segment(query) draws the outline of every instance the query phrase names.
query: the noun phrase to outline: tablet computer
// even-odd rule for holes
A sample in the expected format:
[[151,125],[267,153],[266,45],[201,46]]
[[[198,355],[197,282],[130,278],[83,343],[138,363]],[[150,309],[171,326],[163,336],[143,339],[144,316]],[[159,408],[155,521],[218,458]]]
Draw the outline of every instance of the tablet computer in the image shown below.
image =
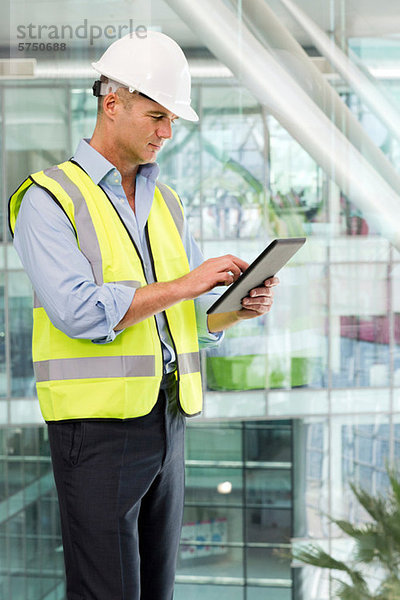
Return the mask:
[[271,242],[267,248],[258,256],[248,268],[216,301],[207,311],[207,314],[228,312],[242,309],[243,307],[241,303],[242,299],[246,297],[252,289],[262,286],[265,280],[275,275],[292,257],[305,243],[306,238],[289,238],[285,239],[277,239]]

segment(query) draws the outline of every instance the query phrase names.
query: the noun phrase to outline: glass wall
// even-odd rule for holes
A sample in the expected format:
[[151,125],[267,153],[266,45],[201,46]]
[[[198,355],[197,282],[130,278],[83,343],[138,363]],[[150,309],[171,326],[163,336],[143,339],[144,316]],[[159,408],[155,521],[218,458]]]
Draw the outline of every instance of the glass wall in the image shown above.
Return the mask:
[[20,598],[35,600],[46,598],[56,600],[64,598],[63,563],[58,507],[50,463],[47,430],[41,427],[12,427],[0,430],[1,452],[0,537],[0,585],[1,597],[5,599]]
[[[2,190],[0,244],[0,434],[1,438],[0,503],[0,597],[9,600],[64,598],[62,556],[56,500],[51,475],[47,441],[36,400],[30,351],[32,291],[11,243],[6,216],[7,197],[28,174],[71,157],[81,137],[91,136],[96,116],[96,102],[90,90],[95,76],[89,66],[111,40],[105,33],[107,24],[143,24],[169,33],[186,49],[193,75],[193,104],[200,116],[199,124],[180,122],[160,155],[161,179],[176,189],[182,198],[189,224],[206,258],[232,252],[250,262],[275,237],[308,237],[304,247],[281,273],[272,313],[230,329],[219,347],[202,353],[205,411],[188,426],[186,506],[175,598],[225,598],[241,600],[323,600],[336,597],[331,579],[310,569],[292,569],[287,554],[290,540],[316,539],[332,550],[337,533],[327,515],[361,521],[365,518],[351,493],[349,483],[359,483],[375,494],[386,489],[385,464],[394,464],[400,452],[400,245],[396,239],[395,199],[400,193],[400,136],[394,120],[400,105],[400,43],[395,35],[400,20],[396,1],[383,0],[380,17],[366,0],[332,0],[326,12],[316,0],[298,0],[293,4],[306,13],[342,54],[328,55],[320,37],[311,34],[305,21],[276,1],[264,2],[278,19],[274,38],[260,10],[256,20],[241,2],[214,2],[214,10],[228,11],[237,28],[234,39],[243,50],[240,69],[214,44],[211,34],[196,19],[195,0],[191,21],[165,1],[104,3],[100,0],[95,5],[84,2],[76,14],[54,1],[53,6],[24,2],[8,3],[10,28],[8,47],[2,46],[1,59],[24,59],[0,74],[0,178]],[[251,61],[261,66],[259,78],[270,82],[270,90],[249,77]],[[272,101],[272,90],[284,84],[289,92],[280,96],[281,111]],[[346,56],[359,70],[349,78],[342,68]],[[91,25],[102,29],[97,38],[89,39]],[[272,78],[270,56],[274,57],[277,79]],[[51,39],[50,24],[60,28]],[[28,75],[34,59],[36,76]],[[33,42],[52,46],[33,49]],[[363,26],[351,14],[363,16]]]
[[204,594],[203,589],[208,589],[205,598],[229,597],[233,593],[242,599],[245,588],[248,595],[252,588],[259,593],[259,598],[291,599],[291,572],[288,552],[292,530],[292,435],[290,422],[248,421],[244,423],[200,424],[189,427],[186,448],[186,500],[177,578],[176,598],[196,598]]

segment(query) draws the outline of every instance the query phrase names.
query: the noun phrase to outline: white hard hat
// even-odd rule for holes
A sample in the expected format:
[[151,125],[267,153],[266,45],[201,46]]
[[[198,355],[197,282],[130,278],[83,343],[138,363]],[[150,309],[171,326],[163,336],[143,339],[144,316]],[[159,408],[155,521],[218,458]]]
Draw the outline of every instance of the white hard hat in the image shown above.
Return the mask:
[[142,93],[160,104],[179,117],[192,121],[198,121],[198,116],[190,105],[191,78],[187,59],[178,44],[168,36],[162,33],[148,30],[145,35],[140,36],[133,32],[114,42],[105,52],[99,61],[92,63],[93,68],[99,73],[119,83],[123,86]]

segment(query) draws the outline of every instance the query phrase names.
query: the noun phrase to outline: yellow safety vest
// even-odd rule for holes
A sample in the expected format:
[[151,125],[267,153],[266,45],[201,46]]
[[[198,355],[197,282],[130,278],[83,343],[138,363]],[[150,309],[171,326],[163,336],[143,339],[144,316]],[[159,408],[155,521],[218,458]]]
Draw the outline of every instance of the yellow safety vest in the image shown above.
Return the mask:
[[[52,324],[43,307],[35,300],[33,332],[33,360],[41,409],[45,421],[100,418],[111,419],[130,419],[148,414],[156,403],[163,372],[162,348],[155,317],[148,318],[126,329],[109,344],[95,344],[88,340],[70,338]],[[141,257],[127,229],[106,193],[73,161],[67,161],[28,177],[10,198],[9,207],[10,228],[13,233],[20,206],[26,191],[33,184],[43,188],[63,210],[74,228],[79,249],[91,264],[94,280],[98,285],[113,282],[137,288],[147,284]],[[189,272],[189,264],[182,240],[183,222],[183,210],[177,194],[166,185],[157,183],[146,231],[156,281],[169,281],[180,277]],[[196,322],[194,303],[190,300],[175,305],[165,311],[167,324],[177,359],[178,403],[181,410],[187,416],[198,414],[203,406]]]

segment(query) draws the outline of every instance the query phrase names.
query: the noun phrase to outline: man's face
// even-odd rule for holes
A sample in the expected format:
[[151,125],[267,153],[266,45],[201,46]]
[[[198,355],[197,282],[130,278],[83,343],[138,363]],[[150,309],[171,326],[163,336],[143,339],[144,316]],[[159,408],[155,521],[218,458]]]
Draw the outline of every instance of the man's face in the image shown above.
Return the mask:
[[133,165],[155,162],[159,151],[166,139],[172,138],[172,127],[174,122],[178,117],[156,102],[136,94],[125,106],[121,101],[115,124],[116,142],[125,160]]

